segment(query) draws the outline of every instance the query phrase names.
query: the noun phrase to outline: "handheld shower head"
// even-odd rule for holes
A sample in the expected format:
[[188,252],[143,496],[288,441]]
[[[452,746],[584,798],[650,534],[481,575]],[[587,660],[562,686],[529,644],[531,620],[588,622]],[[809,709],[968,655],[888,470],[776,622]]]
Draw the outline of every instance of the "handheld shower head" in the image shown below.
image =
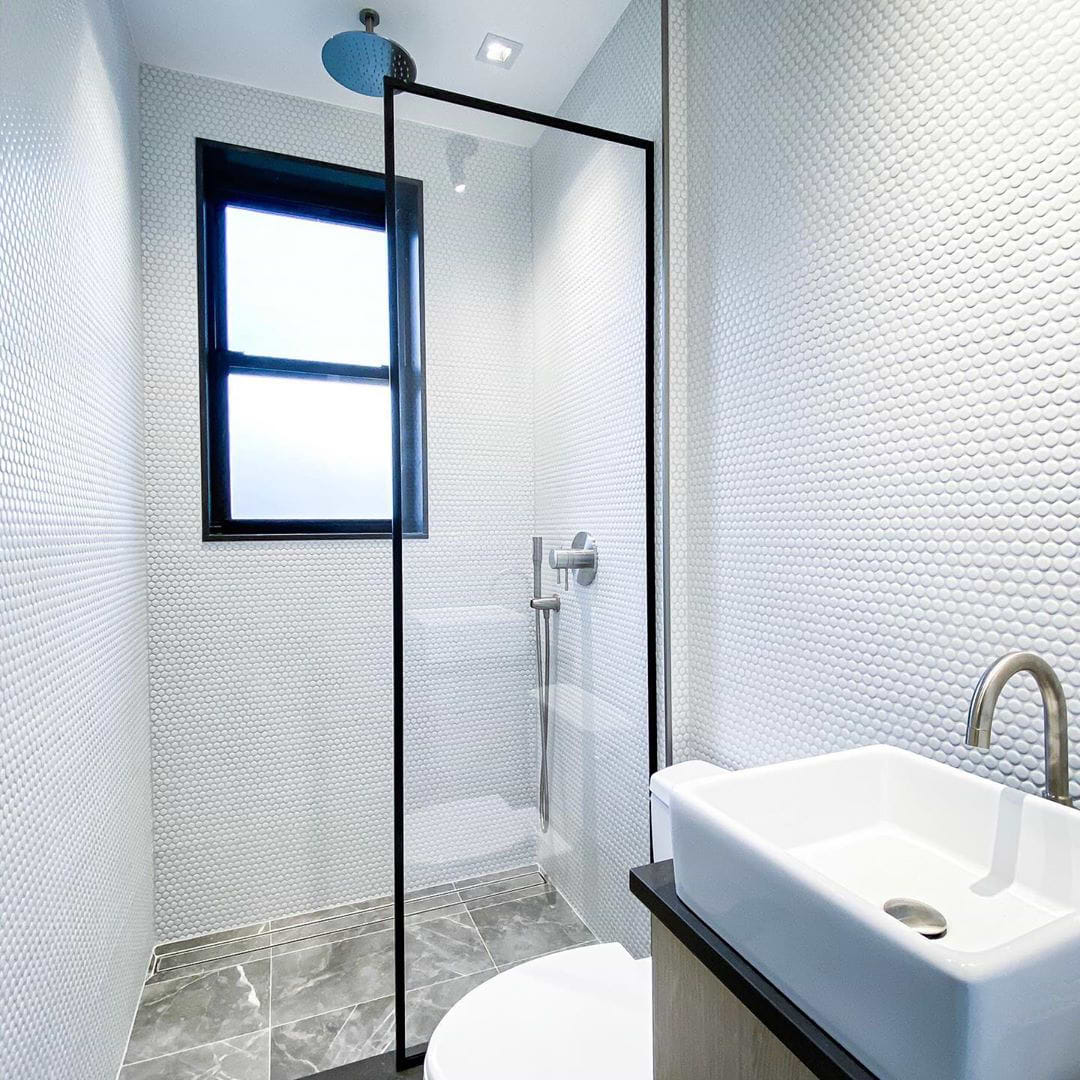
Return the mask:
[[383,93],[383,80],[385,76],[392,76],[406,82],[414,82],[416,77],[416,66],[408,52],[397,43],[376,33],[375,28],[379,23],[379,15],[372,8],[361,9],[360,18],[366,28],[361,31],[347,31],[336,34],[327,40],[322,49],[322,62],[328,74],[347,89],[366,96],[381,97]]

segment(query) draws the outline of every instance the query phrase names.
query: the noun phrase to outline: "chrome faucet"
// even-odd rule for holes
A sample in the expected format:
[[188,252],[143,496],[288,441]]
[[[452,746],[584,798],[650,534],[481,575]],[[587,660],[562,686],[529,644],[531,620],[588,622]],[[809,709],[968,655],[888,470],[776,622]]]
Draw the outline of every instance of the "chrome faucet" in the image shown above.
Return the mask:
[[990,747],[992,718],[1000,694],[1006,683],[1018,672],[1027,671],[1034,676],[1042,698],[1044,714],[1044,748],[1046,785],[1042,796],[1065,806],[1073,806],[1069,791],[1067,704],[1061,683],[1050,665],[1038,655],[1028,652],[1014,652],[1001,657],[984,672],[975,690],[969,709],[966,737],[967,745],[985,750]]

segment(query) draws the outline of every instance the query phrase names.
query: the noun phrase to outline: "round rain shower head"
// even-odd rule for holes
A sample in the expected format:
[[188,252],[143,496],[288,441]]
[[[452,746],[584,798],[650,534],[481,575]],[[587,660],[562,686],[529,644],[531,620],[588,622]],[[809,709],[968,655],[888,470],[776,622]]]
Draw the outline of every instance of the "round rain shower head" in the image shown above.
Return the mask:
[[365,30],[341,32],[328,39],[322,48],[322,62],[329,75],[349,90],[368,96],[381,97],[384,91],[383,80],[386,75],[408,82],[414,82],[416,77],[416,66],[410,55],[398,43],[374,33],[379,21],[379,13],[365,7],[359,14]]

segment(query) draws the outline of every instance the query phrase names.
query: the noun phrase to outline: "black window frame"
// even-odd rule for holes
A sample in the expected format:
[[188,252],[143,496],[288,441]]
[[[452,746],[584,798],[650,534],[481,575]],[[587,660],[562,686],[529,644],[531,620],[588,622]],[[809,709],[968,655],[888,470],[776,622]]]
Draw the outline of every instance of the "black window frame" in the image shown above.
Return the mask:
[[[389,367],[371,367],[250,355],[229,350],[227,340],[224,212],[227,205],[386,229],[385,174],[201,139],[196,140],[196,179],[202,469],[203,541],[288,539],[389,538],[393,532],[391,519],[232,519],[230,508],[227,382],[230,372],[391,384]],[[397,177],[395,191],[399,252],[397,257],[399,328],[399,403],[391,400],[391,409],[398,407],[401,427],[402,523],[404,536],[427,537],[426,415],[423,278],[423,189],[421,181]]]

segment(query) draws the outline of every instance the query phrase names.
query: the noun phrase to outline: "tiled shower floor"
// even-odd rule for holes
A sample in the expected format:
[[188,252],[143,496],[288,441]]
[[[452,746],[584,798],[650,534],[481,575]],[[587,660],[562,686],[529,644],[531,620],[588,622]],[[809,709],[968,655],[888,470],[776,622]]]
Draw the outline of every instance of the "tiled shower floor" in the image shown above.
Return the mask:
[[[387,1051],[394,1046],[394,944],[391,899],[380,898],[158,947],[141,999],[119,1080],[188,1080],[209,1075],[218,1080],[292,1080]],[[594,941],[592,933],[535,865],[461,881],[409,895],[406,906],[407,972],[407,1029],[409,1045],[425,1042],[441,1017],[465,992],[517,962]]]

